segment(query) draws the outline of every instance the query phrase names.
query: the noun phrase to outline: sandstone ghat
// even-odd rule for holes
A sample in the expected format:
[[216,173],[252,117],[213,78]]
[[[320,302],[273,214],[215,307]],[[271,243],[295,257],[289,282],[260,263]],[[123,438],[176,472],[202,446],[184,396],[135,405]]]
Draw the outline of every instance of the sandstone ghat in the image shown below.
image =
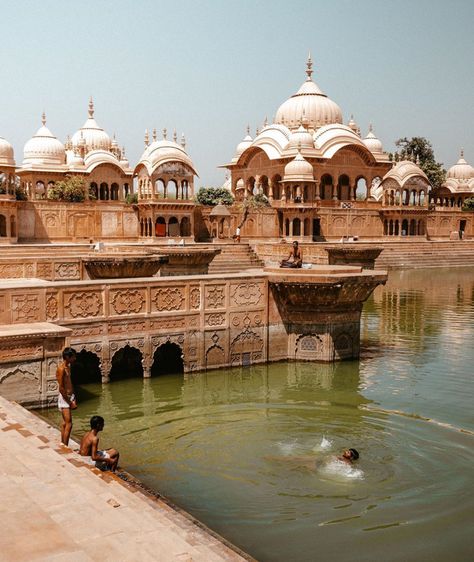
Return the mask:
[[0,536],[0,559],[18,562],[65,560],[97,561],[112,560],[139,560],[143,561],[172,560],[187,562],[241,562],[252,559],[184,512],[163,499],[146,493],[110,473],[102,473],[84,462],[83,458],[69,448],[59,445],[59,432],[20,406],[0,397],[0,494],[2,498],[2,532]]

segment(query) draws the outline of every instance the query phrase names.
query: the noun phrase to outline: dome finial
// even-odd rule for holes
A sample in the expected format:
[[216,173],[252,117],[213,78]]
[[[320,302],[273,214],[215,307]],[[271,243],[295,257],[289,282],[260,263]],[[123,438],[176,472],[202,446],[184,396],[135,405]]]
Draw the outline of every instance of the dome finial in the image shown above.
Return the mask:
[[163,136],[163,139],[166,140],[167,138],[167,131],[166,126],[165,128],[163,128],[162,132]]
[[463,158],[464,158],[464,150],[465,149],[461,148],[460,153],[460,157]]
[[306,81],[311,81],[312,79],[312,72],[313,72],[312,68],[313,64],[311,56],[311,52],[310,51],[308,55],[307,64],[306,62],[307,67],[306,71],[307,77]]
[[186,147],[186,142],[184,133],[182,133],[181,138],[181,145],[184,150]]
[[88,108],[89,118],[93,118],[94,112],[94,104],[92,96],[90,96],[89,105],[88,103],[89,109]]
[[155,142],[157,139],[157,133],[156,128],[153,128],[152,135],[153,142]]
[[148,129],[146,129],[145,132],[144,141],[145,147],[148,147],[149,145],[149,136]]
[[176,144],[177,142],[177,134],[176,129],[174,129],[173,136],[173,140]]
[[372,123],[369,123],[369,133],[373,133],[373,127]]
[[247,128],[247,135],[251,136],[250,135],[250,126],[248,123]]
[[46,124],[46,115],[44,110],[42,114],[42,120],[41,118],[42,124],[44,127]]

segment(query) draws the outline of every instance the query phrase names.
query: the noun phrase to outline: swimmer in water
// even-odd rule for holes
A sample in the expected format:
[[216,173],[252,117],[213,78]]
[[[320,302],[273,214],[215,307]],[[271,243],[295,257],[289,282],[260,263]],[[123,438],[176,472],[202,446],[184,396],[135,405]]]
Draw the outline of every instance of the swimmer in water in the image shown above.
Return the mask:
[[[317,468],[328,463],[328,456],[324,459],[318,458],[314,456],[287,456],[281,457],[267,456],[265,460],[297,464],[297,465],[311,469]],[[350,465],[359,458],[359,453],[355,448],[344,449],[341,456],[333,457],[335,456],[329,457],[333,460],[338,460]]]
[[357,450],[353,448],[351,448],[343,451],[342,457],[338,457],[338,460],[340,460],[348,464],[352,464],[353,462],[359,458],[359,454]]

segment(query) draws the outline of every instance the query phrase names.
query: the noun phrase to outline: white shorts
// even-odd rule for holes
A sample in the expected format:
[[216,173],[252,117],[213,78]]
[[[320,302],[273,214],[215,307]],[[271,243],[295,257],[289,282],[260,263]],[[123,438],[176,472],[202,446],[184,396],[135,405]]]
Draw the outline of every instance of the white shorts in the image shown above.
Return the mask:
[[[68,409],[70,408],[70,404],[67,402],[66,401],[60,393],[59,392],[58,399],[58,409]],[[75,395],[73,394],[69,397],[70,401],[74,401],[75,399]]]

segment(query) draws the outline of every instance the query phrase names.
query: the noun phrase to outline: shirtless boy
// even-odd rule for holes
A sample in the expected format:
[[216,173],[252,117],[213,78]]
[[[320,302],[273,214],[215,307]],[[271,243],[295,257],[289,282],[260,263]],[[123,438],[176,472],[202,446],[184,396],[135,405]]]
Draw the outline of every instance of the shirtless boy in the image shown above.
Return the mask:
[[64,445],[68,445],[72,427],[72,417],[71,410],[76,409],[77,405],[71,378],[71,365],[76,361],[76,353],[73,348],[69,347],[64,349],[62,354],[63,362],[58,366],[56,374],[59,387],[58,404],[58,408],[61,412],[62,416],[61,433],[61,440]]
[[297,241],[294,241],[288,257],[287,259],[280,262],[280,267],[285,268],[302,268],[302,257],[301,250]]
[[89,456],[95,463],[96,467],[102,469],[106,468],[114,472],[117,467],[119,459],[119,453],[116,449],[98,450],[99,439],[98,433],[104,429],[105,422],[102,416],[93,416],[90,420],[90,424],[91,430],[85,434],[81,441],[80,445],[79,454],[83,456]]

